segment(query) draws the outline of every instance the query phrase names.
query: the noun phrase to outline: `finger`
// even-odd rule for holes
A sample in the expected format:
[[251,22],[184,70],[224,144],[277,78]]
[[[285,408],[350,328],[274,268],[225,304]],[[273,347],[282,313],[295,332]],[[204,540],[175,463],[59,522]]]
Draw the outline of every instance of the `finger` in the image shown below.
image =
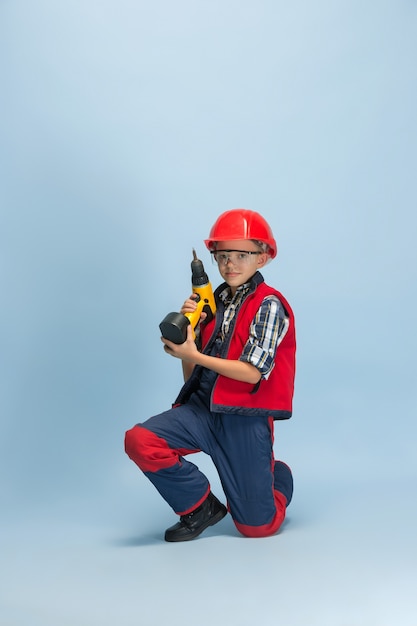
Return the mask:
[[161,336],[161,341],[164,345],[164,349],[167,349],[172,350],[171,344],[173,343],[169,341],[169,340]]

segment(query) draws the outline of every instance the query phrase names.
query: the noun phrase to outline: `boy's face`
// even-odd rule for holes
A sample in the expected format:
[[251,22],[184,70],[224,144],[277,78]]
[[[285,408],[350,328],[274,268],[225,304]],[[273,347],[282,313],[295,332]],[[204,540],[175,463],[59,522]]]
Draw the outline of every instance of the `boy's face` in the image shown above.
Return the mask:
[[[215,256],[220,274],[224,280],[229,285],[233,295],[239,286],[249,281],[256,271],[263,267],[268,261],[268,254],[263,252],[257,247],[255,243],[249,240],[234,240],[230,241],[220,241],[217,243]],[[245,252],[251,252],[256,254],[245,255]]]

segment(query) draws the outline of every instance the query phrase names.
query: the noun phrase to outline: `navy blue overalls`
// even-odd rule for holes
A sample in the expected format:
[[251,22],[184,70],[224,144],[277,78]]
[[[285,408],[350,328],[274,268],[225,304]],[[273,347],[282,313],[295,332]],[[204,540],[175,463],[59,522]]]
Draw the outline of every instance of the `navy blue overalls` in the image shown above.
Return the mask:
[[[176,513],[182,515],[189,513],[204,501],[210,490],[209,480],[195,465],[183,456],[202,451],[210,456],[218,472],[227,502],[228,509],[238,530],[245,536],[256,537],[271,535],[279,529],[285,517],[285,510],[292,497],[292,476],[289,467],[280,461],[275,461],[273,452],[274,422],[268,415],[254,416],[214,413],[210,411],[210,395],[217,373],[202,367],[198,390],[193,393],[187,403],[173,408],[153,417],[127,431],[125,442],[126,452],[145,474]],[[222,349],[221,341],[217,340],[213,346],[212,354],[218,354]]]

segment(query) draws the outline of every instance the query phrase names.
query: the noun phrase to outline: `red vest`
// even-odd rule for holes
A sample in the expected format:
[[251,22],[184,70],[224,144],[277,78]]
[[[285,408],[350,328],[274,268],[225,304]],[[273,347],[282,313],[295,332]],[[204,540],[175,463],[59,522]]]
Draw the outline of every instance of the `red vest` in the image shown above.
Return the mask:
[[[222,413],[233,413],[253,415],[266,413],[275,419],[289,419],[292,414],[292,402],[294,389],[296,344],[294,316],[291,307],[280,292],[260,281],[253,293],[248,294],[238,310],[226,358],[233,360],[238,360],[249,337],[249,328],[264,298],[270,295],[275,295],[281,302],[289,318],[289,327],[286,334],[277,349],[275,357],[275,365],[267,379],[262,379],[256,385],[231,379],[222,375],[218,375],[213,388],[211,399],[211,411]],[[215,328],[215,319],[205,325],[201,324],[202,344],[202,350],[206,347]]]

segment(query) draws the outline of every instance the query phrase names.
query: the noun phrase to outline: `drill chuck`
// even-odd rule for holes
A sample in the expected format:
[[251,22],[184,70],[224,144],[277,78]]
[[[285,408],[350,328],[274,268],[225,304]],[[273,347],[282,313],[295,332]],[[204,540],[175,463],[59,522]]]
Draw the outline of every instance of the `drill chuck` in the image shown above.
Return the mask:
[[193,248],[193,259],[191,263],[192,280],[192,284],[193,288],[198,287],[205,285],[209,283],[209,279],[207,273],[205,272],[203,264],[201,260],[197,258],[196,252]]

